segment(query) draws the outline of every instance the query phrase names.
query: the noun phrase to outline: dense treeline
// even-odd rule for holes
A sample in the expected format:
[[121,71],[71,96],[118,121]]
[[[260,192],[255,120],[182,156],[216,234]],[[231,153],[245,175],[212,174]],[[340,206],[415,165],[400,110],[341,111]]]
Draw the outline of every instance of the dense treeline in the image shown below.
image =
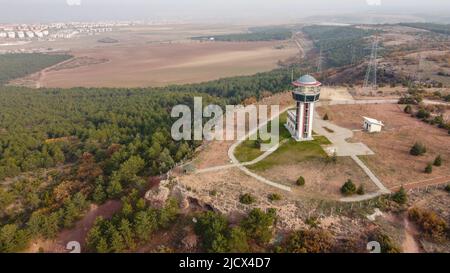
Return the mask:
[[[98,89],[46,90],[30,90],[4,86],[0,92],[0,122],[1,126],[0,151],[0,178],[11,177],[23,172],[50,167],[65,163],[80,162],[86,152],[92,154],[95,162],[105,162],[103,170],[108,175],[119,169],[120,165],[133,155],[141,157],[146,162],[143,167],[149,167],[154,174],[166,171],[174,161],[179,160],[187,154],[186,143],[172,143],[169,136],[171,120],[169,115],[171,107],[177,104],[192,104],[192,94],[152,92],[151,94],[146,90],[136,90],[135,91]],[[213,99],[219,103],[221,99]]]
[[57,54],[59,55],[48,54],[34,53],[19,53],[17,54],[0,54],[0,85],[4,84],[13,79],[22,77],[39,71],[45,68],[56,64],[71,58],[70,55]]
[[[258,98],[265,95],[286,90],[290,84],[289,68],[248,76],[236,77],[198,84],[139,89],[76,88],[66,90],[54,89],[32,89],[0,85],[0,252],[17,251],[25,247],[31,238],[54,238],[61,228],[69,227],[80,217],[91,202],[102,203],[111,199],[119,199],[135,191],[141,192],[146,186],[148,177],[166,172],[178,162],[189,156],[199,143],[173,141],[170,135],[170,129],[174,120],[170,117],[171,108],[179,103],[193,107],[193,96],[202,96],[205,104],[214,103],[220,105],[239,103],[250,97]],[[115,251],[113,247],[108,245],[106,251]],[[301,73],[297,68],[296,75]]]
[[302,29],[313,41],[316,49],[318,51],[322,50],[322,57],[326,60],[324,64],[328,67],[338,67],[357,63],[364,59],[370,52],[368,45],[364,38],[365,38],[373,34],[373,31],[366,30],[354,27],[346,26],[324,26],[315,25],[311,26],[307,26]]
[[94,225],[89,232],[86,239],[86,246],[88,251],[100,253],[131,251],[135,250],[138,246],[143,244],[151,238],[152,233],[160,229],[168,228],[171,223],[178,217],[178,205],[177,201],[173,199],[169,199],[164,207],[160,209],[150,207],[139,195],[137,191],[133,191],[126,197],[122,199],[123,205],[121,212],[114,215],[112,219],[106,220],[100,217],[96,221]]
[[[0,179],[14,176],[22,172],[51,167],[62,163],[77,162],[85,152],[93,154],[97,162],[103,162],[110,146],[114,144],[123,148],[133,142],[133,150],[148,150],[155,142],[171,150],[171,158],[178,162],[181,155],[176,155],[175,150],[180,150],[178,145],[167,143],[168,135],[172,121],[169,116],[171,107],[177,104],[192,105],[192,97],[197,94],[219,104],[236,104],[249,97],[260,98],[264,92],[279,92],[289,87],[290,79],[288,70],[279,69],[271,72],[261,73],[253,76],[235,77],[205,83],[133,90],[123,89],[72,89],[68,90],[48,89],[34,90],[15,87],[0,87],[0,163]],[[169,166],[161,168],[161,164],[150,166],[151,156],[140,151],[139,155],[153,170],[153,174],[166,171]],[[110,174],[113,170],[109,167],[105,173]],[[107,166],[117,166],[115,162]],[[163,152],[155,148],[157,153]]]
[[260,27],[258,28],[250,28],[248,33],[244,33],[230,34],[211,36],[193,37],[194,40],[203,40],[213,38],[217,41],[222,41],[231,42],[235,41],[239,42],[252,41],[264,41],[285,40],[290,39],[292,35],[292,31],[290,29],[281,27]]
[[[7,177],[16,177],[2,183],[0,191],[1,219],[0,238],[16,238],[14,243],[0,240],[0,251],[16,251],[30,239],[38,237],[51,238],[62,228],[70,226],[83,211],[67,212],[75,208],[83,208],[77,201],[75,205],[65,204],[78,192],[82,193],[87,202],[100,202],[110,199],[117,199],[133,189],[142,190],[146,183],[145,177],[165,172],[191,153],[196,143],[178,142],[173,141],[169,133],[172,122],[170,111],[173,105],[180,104],[192,105],[192,95],[203,95],[206,103],[224,104],[224,99],[196,93],[190,94],[179,92],[163,92],[142,90],[82,89],[60,90],[33,90],[14,87],[2,87],[0,93],[0,175],[2,180]],[[39,178],[40,168],[50,170],[54,173]]]
[[441,34],[450,35],[450,24],[444,24],[426,23],[401,23],[400,25],[414,28],[426,30]]

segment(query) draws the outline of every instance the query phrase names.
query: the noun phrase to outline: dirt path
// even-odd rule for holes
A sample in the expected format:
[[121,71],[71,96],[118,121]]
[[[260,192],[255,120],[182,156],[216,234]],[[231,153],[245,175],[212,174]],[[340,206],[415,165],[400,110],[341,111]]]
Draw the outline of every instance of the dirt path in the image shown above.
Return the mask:
[[[419,188],[424,188],[424,187],[440,185],[450,183],[450,174],[449,176],[445,176],[433,178],[415,182],[407,183],[403,185],[402,186],[407,190],[411,190]],[[397,186],[390,189],[393,191],[399,190],[401,186]]]
[[398,214],[388,213],[383,216],[391,225],[398,226],[402,231],[404,235],[403,241],[401,242],[401,246],[403,253],[421,253],[421,248],[416,238],[419,233],[411,222],[410,222],[406,213]]
[[403,222],[405,239],[402,245],[403,252],[406,253],[420,253],[420,247],[415,238],[417,231],[410,223],[406,216],[403,216]]

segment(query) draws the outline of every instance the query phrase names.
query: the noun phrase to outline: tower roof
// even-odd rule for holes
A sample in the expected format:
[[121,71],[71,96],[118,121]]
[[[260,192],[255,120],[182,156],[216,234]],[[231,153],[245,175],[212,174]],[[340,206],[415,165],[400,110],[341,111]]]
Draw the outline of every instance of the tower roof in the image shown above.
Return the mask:
[[292,83],[293,85],[298,87],[303,86],[320,86],[321,84],[320,82],[315,79],[315,78],[310,75],[304,75],[302,76]]

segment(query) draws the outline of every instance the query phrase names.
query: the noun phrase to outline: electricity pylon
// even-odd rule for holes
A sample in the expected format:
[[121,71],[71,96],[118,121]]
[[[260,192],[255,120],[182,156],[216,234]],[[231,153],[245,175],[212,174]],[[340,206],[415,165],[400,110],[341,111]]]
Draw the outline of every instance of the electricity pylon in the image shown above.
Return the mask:
[[[371,54],[366,74],[364,83],[363,88],[364,91],[372,91],[377,89],[377,80],[378,50],[378,42],[379,44],[378,36],[375,36],[374,40],[372,43]],[[371,81],[371,78],[371,74],[373,74],[373,77]]]
[[317,69],[317,73],[320,74],[322,73],[322,69],[323,57],[323,48],[321,43],[320,46],[320,51],[318,60]]
[[422,55],[420,51],[418,54],[418,62],[417,66],[413,79],[417,81],[420,85],[421,80],[421,76],[422,60]]

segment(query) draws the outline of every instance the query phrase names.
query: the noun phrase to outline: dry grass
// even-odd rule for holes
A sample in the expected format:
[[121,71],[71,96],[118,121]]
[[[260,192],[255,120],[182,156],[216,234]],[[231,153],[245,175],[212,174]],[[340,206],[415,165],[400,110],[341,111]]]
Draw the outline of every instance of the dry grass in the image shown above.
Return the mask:
[[[364,143],[375,152],[375,155],[362,158],[387,187],[393,187],[408,183],[415,182],[450,175],[450,137],[447,131],[424,123],[404,113],[401,105],[341,105],[324,108],[320,108],[319,112],[324,113],[326,110],[332,122],[344,127],[351,129],[360,129],[362,125],[362,116],[368,116],[383,121],[386,125],[381,133],[377,134],[370,134],[363,132],[355,132],[354,141]],[[423,143],[427,148],[428,152],[423,156],[416,157],[409,154],[410,147],[417,141]],[[427,164],[432,161],[440,153],[444,162],[442,167],[434,167],[433,174],[425,174],[424,169]]]

